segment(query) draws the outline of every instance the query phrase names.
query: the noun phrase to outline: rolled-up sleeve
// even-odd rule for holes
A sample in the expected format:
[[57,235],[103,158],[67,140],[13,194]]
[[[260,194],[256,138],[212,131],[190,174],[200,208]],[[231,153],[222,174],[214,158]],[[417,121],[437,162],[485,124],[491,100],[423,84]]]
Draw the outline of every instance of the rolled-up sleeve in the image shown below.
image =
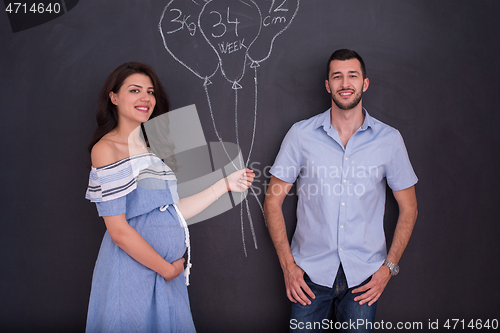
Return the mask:
[[386,177],[388,186],[394,191],[402,190],[417,184],[418,179],[410,162],[408,154],[402,137],[398,130],[396,132],[396,136],[393,142],[392,157],[390,164],[388,166]]

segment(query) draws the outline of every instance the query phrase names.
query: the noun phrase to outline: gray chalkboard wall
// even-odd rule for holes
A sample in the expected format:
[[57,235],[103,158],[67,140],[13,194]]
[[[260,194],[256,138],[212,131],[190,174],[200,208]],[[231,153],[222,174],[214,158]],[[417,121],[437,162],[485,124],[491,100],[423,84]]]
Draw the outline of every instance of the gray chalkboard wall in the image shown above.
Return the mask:
[[[364,57],[371,84],[363,103],[371,115],[401,131],[419,181],[417,188],[419,215],[414,234],[400,264],[401,274],[391,280],[379,303],[377,322],[421,322],[424,329],[437,320],[441,328],[448,319],[463,319],[466,327],[472,319],[500,320],[499,255],[500,221],[496,212],[499,202],[499,107],[500,1],[420,0],[335,1],[330,0],[278,0],[148,1],[58,1],[65,5],[63,14],[31,26],[13,22],[11,13],[0,13],[1,144],[0,303],[0,332],[83,332],[93,267],[105,228],[93,205],[84,199],[88,178],[89,157],[86,148],[94,130],[97,94],[107,75],[122,62],[137,60],[153,65],[169,93],[173,110],[195,103],[207,142],[239,142],[243,157],[259,176],[247,201],[255,236],[252,231],[246,205],[190,226],[193,264],[189,294],[195,323],[199,332],[287,332],[289,310],[281,270],[260,209],[270,168],[285,134],[293,123],[328,109],[330,99],[324,88],[324,61],[338,48],[352,48]],[[398,209],[389,192],[386,216],[386,232],[390,242]],[[284,206],[289,234],[293,234],[295,197],[290,196]]]

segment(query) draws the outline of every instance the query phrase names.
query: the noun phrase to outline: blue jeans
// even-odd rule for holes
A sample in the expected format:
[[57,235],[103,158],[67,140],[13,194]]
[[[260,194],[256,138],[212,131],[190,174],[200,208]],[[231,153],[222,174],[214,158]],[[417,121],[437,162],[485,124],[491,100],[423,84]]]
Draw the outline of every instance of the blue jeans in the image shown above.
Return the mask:
[[[352,290],[369,282],[371,277],[358,286],[352,288],[348,288],[346,278],[341,264],[340,266],[333,287],[331,288],[318,285],[312,282],[306,274],[304,276],[305,281],[317,298],[311,300],[311,304],[304,306],[299,303],[292,303],[290,326],[290,333],[303,332],[321,332],[329,330],[341,332],[370,332],[375,318],[377,302],[370,306],[366,303],[362,305],[354,301],[355,297],[362,293],[353,294]],[[331,320],[332,310],[334,310],[335,318]]]

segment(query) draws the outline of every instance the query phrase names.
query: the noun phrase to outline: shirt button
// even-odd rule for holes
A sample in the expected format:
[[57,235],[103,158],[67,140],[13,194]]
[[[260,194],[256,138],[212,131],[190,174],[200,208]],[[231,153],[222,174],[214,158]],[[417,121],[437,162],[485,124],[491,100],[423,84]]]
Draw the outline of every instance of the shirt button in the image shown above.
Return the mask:
[[345,203],[342,203],[342,206],[345,206]]
[[345,158],[346,162],[348,159],[346,156]]
[[339,248],[339,251],[342,251],[342,248]]
[[343,183],[346,183],[346,180],[344,178]]
[[341,229],[345,228],[341,225],[340,228]]

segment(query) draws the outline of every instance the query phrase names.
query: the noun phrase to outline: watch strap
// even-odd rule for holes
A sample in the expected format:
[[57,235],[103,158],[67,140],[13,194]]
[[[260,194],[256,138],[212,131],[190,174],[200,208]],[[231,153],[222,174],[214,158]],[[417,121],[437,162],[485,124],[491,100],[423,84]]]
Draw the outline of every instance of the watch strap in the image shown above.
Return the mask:
[[392,276],[394,276],[398,274],[399,272],[399,267],[398,265],[387,260],[384,260],[384,265],[386,265],[390,270]]

